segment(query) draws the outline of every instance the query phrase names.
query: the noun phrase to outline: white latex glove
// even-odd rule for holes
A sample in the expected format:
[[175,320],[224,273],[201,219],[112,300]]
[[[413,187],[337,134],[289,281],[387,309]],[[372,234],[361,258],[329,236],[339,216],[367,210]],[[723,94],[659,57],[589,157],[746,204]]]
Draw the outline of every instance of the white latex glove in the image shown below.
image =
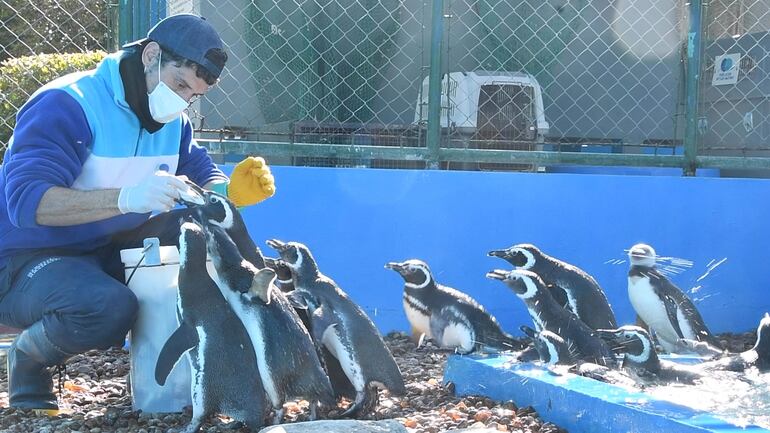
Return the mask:
[[137,213],[160,212],[166,212],[175,206],[175,200],[180,197],[180,191],[186,190],[187,186],[184,182],[186,176],[176,177],[164,171],[158,171],[135,186],[125,187],[121,188],[118,199],[118,207],[121,213],[125,214],[131,212]]

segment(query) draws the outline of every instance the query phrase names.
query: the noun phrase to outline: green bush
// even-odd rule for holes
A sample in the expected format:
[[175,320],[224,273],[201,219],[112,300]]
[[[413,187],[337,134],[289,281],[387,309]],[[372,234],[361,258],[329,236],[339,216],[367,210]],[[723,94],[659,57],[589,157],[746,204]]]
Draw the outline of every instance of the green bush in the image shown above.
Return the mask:
[[0,63],[0,151],[4,152],[16,121],[16,114],[32,93],[44,84],[56,78],[71,72],[93,69],[107,54],[101,50],[92,52],[65,54],[45,54],[8,59]]

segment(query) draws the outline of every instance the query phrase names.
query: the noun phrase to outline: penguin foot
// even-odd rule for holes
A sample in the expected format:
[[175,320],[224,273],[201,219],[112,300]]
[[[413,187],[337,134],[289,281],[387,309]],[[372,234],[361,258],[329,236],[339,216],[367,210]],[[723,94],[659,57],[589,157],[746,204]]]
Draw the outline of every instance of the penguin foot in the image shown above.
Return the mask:
[[419,338],[418,339],[417,344],[417,348],[419,348],[423,346],[425,342],[426,336],[424,333],[421,333]]
[[202,423],[202,420],[194,418],[193,418],[189,424],[187,426],[181,433],[197,433],[199,430]]
[[273,425],[277,425],[281,424],[282,420],[283,420],[284,410],[283,408],[278,408],[280,409],[275,409],[275,412],[272,423]]

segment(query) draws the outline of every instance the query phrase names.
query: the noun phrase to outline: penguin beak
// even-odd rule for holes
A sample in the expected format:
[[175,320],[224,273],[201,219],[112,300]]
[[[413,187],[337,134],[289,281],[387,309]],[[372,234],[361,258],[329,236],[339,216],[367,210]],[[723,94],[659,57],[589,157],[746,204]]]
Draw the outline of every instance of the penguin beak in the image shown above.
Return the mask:
[[400,273],[404,270],[404,266],[403,263],[395,262],[389,262],[383,266],[387,269],[391,269],[395,271]]
[[495,257],[505,258],[509,256],[508,251],[506,250],[493,250],[488,252],[488,256]]
[[617,343],[619,339],[623,336],[623,331],[616,329],[596,329],[596,336],[603,340],[607,343],[612,345]]
[[530,327],[525,325],[521,325],[519,329],[520,329],[525,336],[533,340],[536,338],[536,331]]
[[277,239],[270,239],[266,241],[267,245],[280,253],[288,249],[288,244],[285,242],[281,241]]
[[203,205],[207,202],[206,201],[203,194],[203,190],[196,185],[188,181],[186,190],[180,192],[180,197],[176,201],[181,204],[188,207],[191,207]]
[[487,273],[486,276],[488,278],[497,280],[501,281],[505,281],[506,280],[509,273],[509,272],[502,270],[497,269],[499,270],[494,270]]

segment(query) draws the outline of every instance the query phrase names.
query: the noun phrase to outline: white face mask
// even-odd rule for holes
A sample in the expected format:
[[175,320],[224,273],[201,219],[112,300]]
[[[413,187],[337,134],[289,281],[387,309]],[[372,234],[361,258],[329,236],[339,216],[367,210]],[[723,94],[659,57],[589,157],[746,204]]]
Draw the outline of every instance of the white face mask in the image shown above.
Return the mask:
[[160,75],[161,62],[159,55],[158,76],[159,82],[153,91],[148,94],[150,112],[154,120],[160,123],[168,123],[174,120],[187,108],[188,104],[185,100],[172,90],[161,80]]

